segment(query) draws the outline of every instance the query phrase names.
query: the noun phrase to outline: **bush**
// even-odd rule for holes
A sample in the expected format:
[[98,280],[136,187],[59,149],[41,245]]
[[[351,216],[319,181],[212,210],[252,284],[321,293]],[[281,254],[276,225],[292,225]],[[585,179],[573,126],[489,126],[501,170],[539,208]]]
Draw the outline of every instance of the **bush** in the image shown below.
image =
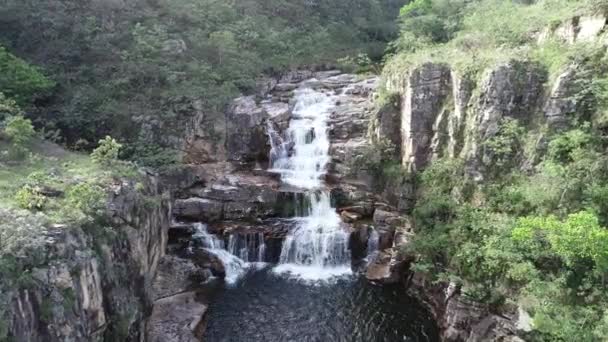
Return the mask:
[[0,92],[0,122],[3,122],[6,118],[11,116],[22,115],[22,111],[14,100],[5,96],[4,93]]
[[15,116],[12,116],[6,119],[4,125],[4,134],[11,142],[11,146],[9,150],[9,159],[24,159],[28,150],[27,145],[31,140],[35,133],[34,129],[30,120],[20,115]]
[[69,208],[77,209],[81,211],[83,214],[94,217],[102,214],[106,204],[106,194],[104,190],[100,185],[92,183],[81,183],[70,187],[66,194],[66,201]]
[[47,197],[40,193],[38,189],[30,185],[24,185],[15,195],[15,199],[17,203],[21,208],[31,210],[41,210],[44,208],[48,201]]
[[505,173],[505,168],[510,168],[516,166],[518,162],[517,157],[518,152],[522,149],[521,142],[522,138],[525,134],[524,128],[520,126],[517,120],[508,117],[502,119],[499,126],[499,129],[496,135],[484,142],[484,164],[490,165],[500,173]]
[[117,160],[122,145],[113,138],[107,135],[105,138],[99,141],[99,146],[91,153],[91,157],[94,162],[106,166],[110,165]]

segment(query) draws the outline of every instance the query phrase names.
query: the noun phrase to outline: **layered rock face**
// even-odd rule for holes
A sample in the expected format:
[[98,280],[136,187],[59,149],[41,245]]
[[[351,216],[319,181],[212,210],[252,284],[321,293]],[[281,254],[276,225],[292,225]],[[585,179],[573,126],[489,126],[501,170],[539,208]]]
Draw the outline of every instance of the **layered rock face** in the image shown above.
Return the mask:
[[139,340],[144,338],[145,318],[151,306],[152,281],[159,263],[166,250],[170,205],[169,198],[160,192],[155,179],[150,177],[142,194],[135,188],[135,182],[114,183],[108,206],[107,226],[95,224],[81,227],[52,227],[40,230],[45,234],[43,245],[36,251],[26,251],[21,262],[32,263],[31,280],[1,285],[9,279],[0,280],[0,292],[8,307],[3,318],[7,325],[8,337],[16,341],[72,341]]
[[400,116],[401,133],[398,137],[385,129],[386,137],[401,148],[400,152],[403,166],[411,171],[420,171],[432,160],[442,157],[459,157],[465,159],[472,175],[481,179],[484,173],[484,161],[488,155],[482,144],[496,135],[504,118],[516,119],[523,126],[544,121],[555,127],[565,127],[569,117],[577,111],[577,103],[572,97],[577,88],[577,74],[575,66],[569,66],[557,79],[551,89],[546,89],[547,71],[539,65],[528,61],[512,60],[486,70],[477,83],[453,70],[448,65],[427,63],[398,75],[390,76],[386,85],[389,91],[399,94],[401,104],[398,113],[376,117],[376,127],[392,126],[396,115]]
[[[444,157],[464,159],[468,177],[479,183],[492,175],[492,152],[486,143],[497,135],[505,119],[515,119],[525,130],[545,125],[558,130],[566,128],[574,117],[587,120],[584,106],[575,96],[585,84],[584,71],[579,65],[568,65],[549,82],[548,70],[542,65],[526,60],[513,59],[493,66],[482,72],[479,79],[474,79],[446,64],[438,63],[424,63],[386,76],[385,86],[391,95],[373,115],[370,130],[375,140],[386,139],[399,148],[398,152],[403,167],[413,173],[419,172],[435,160]],[[412,257],[399,253],[406,251],[415,223],[406,219],[395,226],[395,233],[392,246],[380,247],[376,259],[368,266],[366,275],[371,280],[379,282],[405,281],[409,289],[426,302],[434,314],[441,329],[445,341],[521,341],[518,335],[530,328],[528,315],[517,307],[498,315],[485,306],[461,296],[459,289],[451,284],[432,284],[419,274],[410,271],[409,267]],[[556,39],[571,43],[598,40],[606,26],[606,16],[577,17],[539,35],[539,40]],[[538,162],[517,157],[514,166],[524,170]],[[390,204],[397,205],[396,199],[387,196],[395,186],[389,182],[381,192]],[[543,134],[539,133],[532,159],[543,149]],[[358,240],[369,239],[369,235],[359,233]],[[381,226],[375,215],[374,226]],[[399,205],[400,212],[408,212]]]

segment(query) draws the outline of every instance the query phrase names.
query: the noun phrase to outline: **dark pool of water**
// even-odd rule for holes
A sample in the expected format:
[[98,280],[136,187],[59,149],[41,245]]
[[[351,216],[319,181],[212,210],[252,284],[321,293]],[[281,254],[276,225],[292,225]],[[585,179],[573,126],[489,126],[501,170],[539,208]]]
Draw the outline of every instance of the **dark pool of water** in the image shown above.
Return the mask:
[[366,342],[415,341],[439,341],[437,329],[429,313],[425,310],[412,298],[407,296],[401,286],[375,286],[360,278],[342,279],[330,284],[313,285],[275,275],[267,269],[249,274],[236,285],[229,287],[219,284],[213,289],[208,316],[208,324],[203,341],[208,342],[220,342],[224,341],[239,342],[324,341]]

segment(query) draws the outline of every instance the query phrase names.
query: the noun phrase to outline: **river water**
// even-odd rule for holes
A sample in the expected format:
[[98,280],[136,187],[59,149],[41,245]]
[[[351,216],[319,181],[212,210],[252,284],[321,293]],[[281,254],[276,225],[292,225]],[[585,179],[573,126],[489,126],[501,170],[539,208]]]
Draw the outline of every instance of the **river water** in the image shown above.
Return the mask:
[[403,341],[439,341],[437,330],[428,312],[421,307],[413,298],[407,296],[402,286],[375,286],[361,278],[353,276],[340,278],[332,282],[324,282],[313,285],[299,280],[278,275],[270,269],[247,273],[236,286],[225,286],[220,282],[215,283],[208,315],[208,324],[203,340],[207,342],[281,342],[285,341],[318,342],[380,342]]

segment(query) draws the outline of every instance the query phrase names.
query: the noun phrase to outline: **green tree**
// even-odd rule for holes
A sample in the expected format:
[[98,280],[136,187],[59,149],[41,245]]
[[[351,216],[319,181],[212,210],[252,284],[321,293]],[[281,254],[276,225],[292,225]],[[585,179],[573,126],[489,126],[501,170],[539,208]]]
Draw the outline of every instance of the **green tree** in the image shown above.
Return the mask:
[[24,61],[8,52],[4,47],[0,46],[0,88],[5,95],[15,100],[18,104],[23,105],[27,104],[41,94],[45,93],[53,87],[54,83],[48,79],[41,73],[39,69],[28,64]]
[[122,144],[118,143],[115,139],[107,135],[105,138],[99,141],[99,145],[91,154],[91,159],[96,163],[103,165],[108,166],[117,160]]

